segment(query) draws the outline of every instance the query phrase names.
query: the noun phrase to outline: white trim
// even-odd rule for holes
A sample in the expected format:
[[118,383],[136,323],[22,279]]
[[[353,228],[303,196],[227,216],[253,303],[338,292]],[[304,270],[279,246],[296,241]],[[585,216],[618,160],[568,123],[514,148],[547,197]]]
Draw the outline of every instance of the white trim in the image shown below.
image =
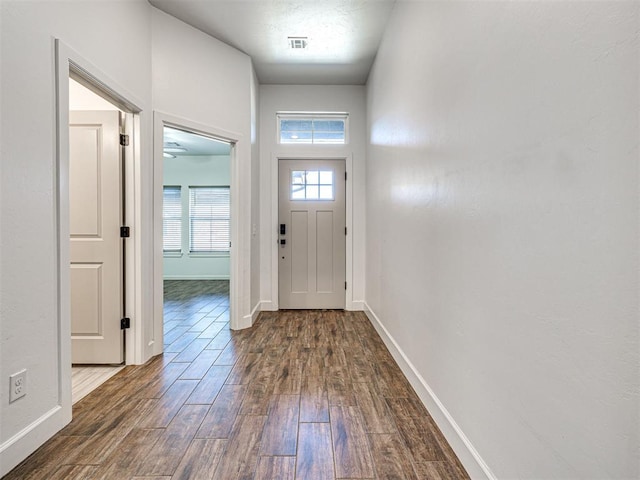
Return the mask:
[[278,170],[280,160],[344,160],[347,177],[345,196],[345,206],[347,234],[345,240],[345,279],[347,283],[347,289],[345,293],[345,310],[361,310],[362,308],[355,307],[352,299],[353,295],[353,211],[353,154],[337,154],[329,151],[325,152],[309,153],[308,151],[299,153],[279,153],[271,155],[271,220],[270,224],[271,264],[272,275],[271,282],[271,301],[262,301],[262,305],[269,304],[269,308],[263,308],[263,310],[272,311],[279,309],[279,271],[278,252],[279,180]]
[[260,302],[260,311],[278,311],[278,305],[271,301],[266,300],[265,302],[264,300]]
[[366,308],[366,302],[362,300],[352,300],[351,303],[351,308],[348,310],[357,311],[364,311]]
[[240,320],[237,326],[234,330],[237,330],[249,328],[253,325],[253,317],[252,313],[247,315],[243,316]]
[[271,159],[271,219],[269,223],[269,243],[271,247],[271,301],[273,306],[273,310],[279,310],[279,274],[278,249],[279,238],[278,234],[279,200],[279,156],[272,154]]
[[253,325],[257,319],[257,318],[261,311],[261,302],[258,302],[253,308],[251,312],[251,324]]
[[353,220],[353,155],[350,154],[345,157],[345,170],[347,177],[345,195],[345,225],[347,228],[347,234],[345,237],[345,279],[347,283],[347,287],[345,293],[345,310],[355,310],[353,303],[353,256],[353,235],[354,231]]
[[142,285],[142,228],[141,214],[142,208],[141,167],[141,135],[140,114],[125,113],[125,131],[130,139],[130,144],[125,149],[125,182],[124,186],[126,203],[125,208],[125,224],[131,226],[131,237],[127,240],[126,261],[124,266],[126,278],[126,310],[123,315],[132,319],[132,328],[125,330],[126,345],[125,356],[125,364],[143,364],[150,356],[149,351],[144,345],[144,324],[143,302],[144,291]]
[[[243,273],[247,261],[242,254],[246,242],[243,236],[243,208],[250,203],[246,198],[250,191],[250,186],[241,185],[241,151],[244,147],[244,140],[241,134],[225,130],[218,127],[206,125],[155,110],[154,115],[153,193],[154,243],[153,279],[154,289],[154,319],[155,331],[160,332],[159,339],[163,331],[163,277],[162,224],[163,151],[163,130],[165,125],[221,139],[231,144],[230,162],[231,168],[230,188],[232,197],[231,202],[231,248],[229,253],[230,265],[229,285],[230,297],[230,328],[235,330],[251,327],[251,314],[247,315],[243,313],[249,310],[248,306],[244,310],[242,306],[243,300],[247,295]],[[162,341],[157,347],[161,349]]]
[[472,479],[498,480],[475,448],[451,415],[388,331],[367,303],[365,301],[365,313],[382,339],[402,371],[444,435]]
[[[145,342],[150,324],[148,320],[152,313],[151,306],[151,297],[143,279],[143,272],[150,272],[150,264],[144,261],[143,251],[149,246],[148,240],[143,246],[143,231],[147,239],[152,232],[150,218],[144,221],[143,206],[149,204],[149,192],[145,191],[144,198],[148,199],[143,203],[143,184],[149,185],[143,178],[143,165],[149,157],[150,145],[143,149],[142,132],[142,125],[148,114],[142,111],[137,115],[133,115],[133,122],[128,123],[127,129],[130,136],[130,146],[128,152],[133,152],[133,161],[126,162],[132,171],[128,177],[130,179],[126,186],[127,190],[128,206],[134,208],[127,208],[127,221],[133,226],[129,243],[133,244],[133,256],[126,266],[129,270],[127,278],[127,303],[128,315],[133,319],[132,328],[125,330],[126,343],[134,348],[127,348],[125,364],[142,364],[155,354],[153,345]],[[144,172],[150,172],[149,168],[145,167]]]
[[230,275],[164,275],[164,280],[230,280]]
[[0,445],[0,476],[4,475],[10,471],[48,440],[67,424],[71,421],[70,411],[68,417],[63,406],[57,405],[13,436]]
[[[74,54],[63,43],[55,39],[55,88],[56,110],[55,126],[56,164],[56,175],[54,187],[56,230],[55,244],[57,252],[56,278],[57,284],[57,297],[58,363],[58,406],[62,412],[62,416],[71,421],[72,415],[71,380],[71,331],[70,272],[68,267],[70,263],[70,219],[69,195],[67,186],[69,172],[69,61]],[[42,417],[42,429],[52,434],[50,426],[46,424],[50,416]],[[26,427],[39,428],[40,423]],[[5,465],[4,457],[0,464]]]

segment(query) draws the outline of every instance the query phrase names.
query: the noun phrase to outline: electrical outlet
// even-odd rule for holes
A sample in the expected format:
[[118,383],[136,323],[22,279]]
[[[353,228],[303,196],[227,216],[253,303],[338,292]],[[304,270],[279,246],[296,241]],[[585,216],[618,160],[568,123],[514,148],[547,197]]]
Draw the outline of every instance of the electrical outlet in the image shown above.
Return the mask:
[[27,371],[28,370],[24,369],[10,376],[10,403],[15,401],[20,398],[26,395],[27,392],[26,387],[26,375]]

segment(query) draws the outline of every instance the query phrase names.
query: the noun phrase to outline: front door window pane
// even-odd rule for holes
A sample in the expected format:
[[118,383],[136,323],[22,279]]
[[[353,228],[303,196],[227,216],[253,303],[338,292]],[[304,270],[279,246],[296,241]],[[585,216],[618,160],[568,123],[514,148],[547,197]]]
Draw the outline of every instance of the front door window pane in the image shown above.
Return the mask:
[[333,171],[309,170],[303,171],[291,171],[291,189],[290,196],[291,200],[334,200],[334,190]]

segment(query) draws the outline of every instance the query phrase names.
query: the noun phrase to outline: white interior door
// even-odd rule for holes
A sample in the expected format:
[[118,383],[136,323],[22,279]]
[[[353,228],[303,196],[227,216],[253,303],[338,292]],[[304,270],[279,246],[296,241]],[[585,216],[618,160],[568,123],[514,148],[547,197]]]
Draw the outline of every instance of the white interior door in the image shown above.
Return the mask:
[[341,309],[345,308],[345,291],[346,261],[345,160],[279,160],[279,306],[284,309],[319,309],[324,308]]
[[122,181],[120,148],[120,111],[72,111],[70,115],[69,137],[70,153],[69,189],[70,193],[71,322],[73,363],[94,364],[123,363],[123,336],[120,324],[123,309],[122,286],[122,241],[120,237],[120,230],[122,215]]

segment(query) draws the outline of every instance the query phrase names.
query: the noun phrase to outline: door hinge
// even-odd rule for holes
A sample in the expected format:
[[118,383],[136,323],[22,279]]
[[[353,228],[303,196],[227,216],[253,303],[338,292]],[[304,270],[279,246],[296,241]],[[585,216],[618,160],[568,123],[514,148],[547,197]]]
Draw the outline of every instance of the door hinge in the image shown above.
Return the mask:
[[129,329],[130,327],[130,318],[128,317],[126,317],[121,319],[121,329]]
[[347,290],[347,283],[345,280],[345,290]]
[[345,235],[347,235],[347,227],[345,227]]
[[345,172],[345,181],[347,181],[347,172]]
[[129,139],[129,135],[125,134],[120,134],[120,145],[123,146],[129,146],[130,141]]
[[121,226],[120,229],[120,237],[123,238],[129,238],[130,236],[130,227],[126,226]]

